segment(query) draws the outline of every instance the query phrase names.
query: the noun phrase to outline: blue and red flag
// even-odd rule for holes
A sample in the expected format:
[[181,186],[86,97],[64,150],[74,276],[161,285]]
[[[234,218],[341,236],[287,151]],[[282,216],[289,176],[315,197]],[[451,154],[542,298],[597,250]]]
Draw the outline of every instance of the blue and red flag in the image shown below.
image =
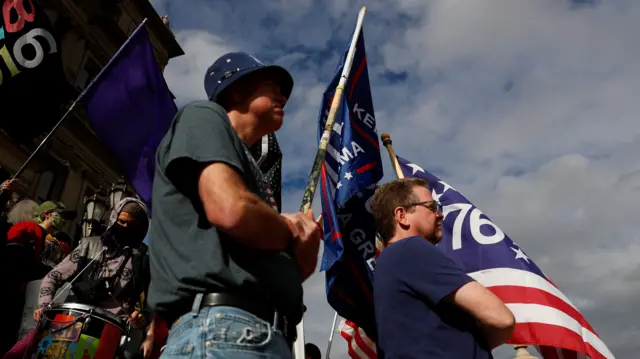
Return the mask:
[[444,219],[442,224],[443,238],[437,246],[447,255],[463,268],[465,272],[496,294],[514,313],[516,320],[515,330],[509,343],[535,345],[544,359],[577,358],[587,355],[593,359],[614,358],[610,351],[578,310],[541,270],[530,257],[479,209],[453,187],[417,165],[398,156],[399,163],[405,177],[418,177],[427,181],[432,192],[432,197],[442,204]]
[[100,139],[110,150],[140,197],[151,210],[151,201],[152,185],[155,167],[155,152],[160,142],[168,130],[174,116],[178,111],[156,59],[144,24],[141,24],[134,32],[88,88],[85,100],[86,110],[94,131]]
[[[364,36],[361,29],[358,39],[353,63],[331,134],[326,159],[321,171],[321,192],[324,227],[324,251],[321,270],[326,271],[326,282],[327,300],[340,316],[352,321],[365,330],[370,337],[376,337],[373,303],[372,276],[376,254],[375,239],[376,231],[372,214],[365,208],[383,174],[366,59]],[[343,69],[348,50],[347,48],[332,80],[324,94],[319,116],[318,140],[322,135],[331,103]]]

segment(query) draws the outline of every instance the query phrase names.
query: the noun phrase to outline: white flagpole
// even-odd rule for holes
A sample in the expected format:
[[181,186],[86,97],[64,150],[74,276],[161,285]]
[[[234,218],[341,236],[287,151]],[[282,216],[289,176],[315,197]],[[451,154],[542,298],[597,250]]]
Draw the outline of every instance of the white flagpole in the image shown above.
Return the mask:
[[[336,113],[341,102],[340,100],[344,91],[352,65],[360,32],[362,28],[366,7],[362,7],[359,13],[356,26],[338,85],[335,92],[333,101],[324,131],[321,137],[319,147],[304,195],[301,208],[302,212],[306,213],[311,207],[320,171],[320,168],[325,159],[326,151],[335,118]],[[304,336],[304,325],[302,320],[296,327],[297,333],[297,338],[293,346],[293,359],[305,359],[304,347],[305,343]]]
[[337,310],[334,314],[334,316],[330,334],[327,347],[326,355],[326,359],[329,359],[332,345],[333,338],[335,333],[335,328],[337,320],[338,315]]
[[297,336],[293,349],[294,359],[305,359],[305,352],[304,348],[305,344],[304,331],[304,320],[300,320],[302,321],[296,326]]
[[320,174],[321,167],[325,160],[328,145],[330,137],[335,121],[336,114],[339,108],[355,55],[356,47],[366,11],[366,7],[362,7],[359,13],[355,31],[352,38],[340,79],[335,91],[322,135],[320,139],[318,148],[304,193],[300,211],[306,214],[311,207]]

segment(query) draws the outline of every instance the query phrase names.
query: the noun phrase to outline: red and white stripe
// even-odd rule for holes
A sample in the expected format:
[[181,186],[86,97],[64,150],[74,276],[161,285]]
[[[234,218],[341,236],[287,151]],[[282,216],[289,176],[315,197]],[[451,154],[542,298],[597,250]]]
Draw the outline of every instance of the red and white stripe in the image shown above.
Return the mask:
[[536,346],[544,359],[575,359],[582,358],[586,355],[593,359],[614,359],[613,355],[579,311],[560,290],[548,280],[534,273],[528,271],[509,268],[494,268],[468,274],[490,290],[501,299],[514,314],[516,320],[516,324],[513,335],[509,343],[514,344],[527,344]]
[[[548,280],[528,271],[506,268],[497,268],[470,273],[470,276],[488,288],[506,303],[516,318],[516,324],[510,344],[523,344],[535,346],[543,359],[614,359],[614,356],[578,310],[564,294]],[[364,331],[352,322],[343,319],[340,326],[340,335],[347,340],[349,356],[353,359],[376,359],[376,346],[366,335]]]
[[275,200],[273,191],[269,188],[271,187],[267,185],[265,189],[266,189],[266,192],[267,200],[271,206],[274,210],[278,211],[278,206],[276,201]]
[[341,336],[348,342],[348,354],[353,359],[376,359],[377,357],[375,343],[366,335],[365,331],[354,324],[353,322],[342,319],[339,328]]
[[[349,357],[353,359],[377,359],[376,349],[376,345],[366,334],[364,330],[360,328],[354,323],[348,320],[342,319],[339,328],[341,336],[347,341]],[[385,246],[378,237],[376,237],[376,259]]]

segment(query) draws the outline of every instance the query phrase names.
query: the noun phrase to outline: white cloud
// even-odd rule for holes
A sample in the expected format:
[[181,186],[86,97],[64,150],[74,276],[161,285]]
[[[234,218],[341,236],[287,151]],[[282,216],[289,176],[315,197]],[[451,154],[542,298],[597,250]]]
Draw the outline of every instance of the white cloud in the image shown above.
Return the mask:
[[[597,7],[571,5],[570,1],[544,0],[513,1],[411,0],[388,2],[374,0],[366,2],[365,35],[375,109],[380,131],[392,132],[396,152],[431,170],[465,194],[511,236],[581,309],[586,317],[617,357],[632,357],[639,328],[632,315],[639,292],[637,282],[640,228],[636,218],[640,204],[640,123],[637,119],[640,71],[640,2],[627,0],[600,2]],[[240,49],[285,66],[294,75],[295,87],[279,137],[285,160],[284,179],[306,182],[316,149],[316,125],[320,97],[353,30],[359,8],[340,0],[247,2],[194,0],[187,6],[166,0],[152,2],[161,14],[168,13],[174,30],[187,55],[171,61],[165,75],[174,93],[182,102],[204,97],[203,76],[206,69],[220,54]],[[305,284],[307,338],[324,350],[333,312],[325,302],[323,274],[317,274]],[[296,210],[302,197],[302,190],[284,188],[285,210]],[[347,357],[344,340],[336,336],[332,358]],[[496,351],[496,358],[512,358],[512,349],[502,348]],[[386,179],[393,177],[384,152]],[[405,73],[406,77],[400,81],[392,79]]]
[[206,94],[204,88],[204,78],[206,71],[213,63],[217,58],[229,52],[236,51],[234,47],[229,45],[222,39],[206,31],[200,30],[181,30],[176,32],[176,39],[180,44],[187,56],[182,56],[170,61],[165,71],[165,77],[178,102],[182,104],[195,99],[206,99]]

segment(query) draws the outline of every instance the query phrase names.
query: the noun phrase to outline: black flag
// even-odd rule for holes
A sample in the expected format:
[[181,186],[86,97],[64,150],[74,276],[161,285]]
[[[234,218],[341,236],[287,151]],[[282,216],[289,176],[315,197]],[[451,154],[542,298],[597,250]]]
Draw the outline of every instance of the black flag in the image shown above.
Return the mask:
[[61,61],[59,42],[53,26],[37,0],[0,0],[0,125],[12,138],[15,142],[24,143],[51,129],[59,119],[62,101],[67,87]]

